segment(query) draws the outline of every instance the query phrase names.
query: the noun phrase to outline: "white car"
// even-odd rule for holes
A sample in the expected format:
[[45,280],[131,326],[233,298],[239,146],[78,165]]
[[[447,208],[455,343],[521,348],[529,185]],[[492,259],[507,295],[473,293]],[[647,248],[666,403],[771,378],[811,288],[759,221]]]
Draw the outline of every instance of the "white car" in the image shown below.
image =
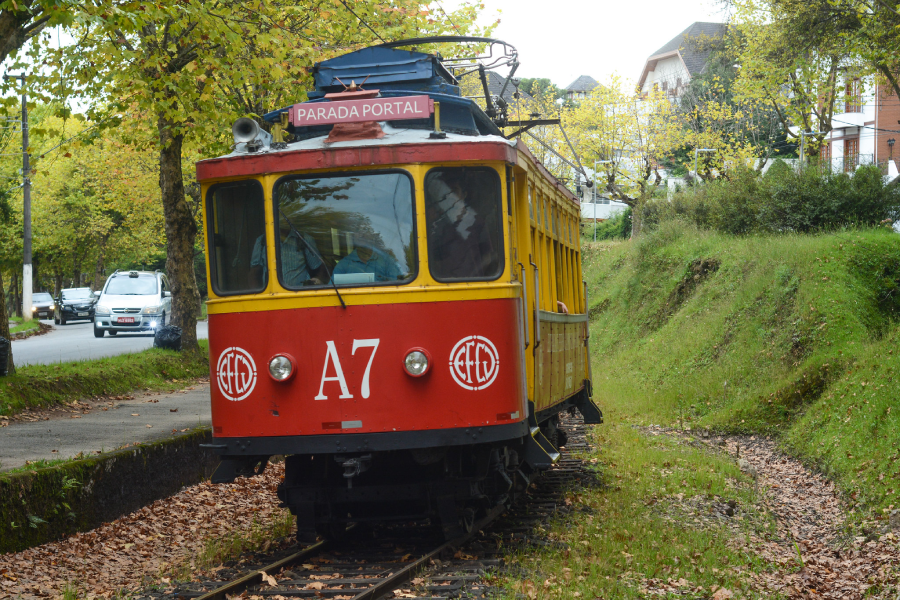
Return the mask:
[[171,293],[166,276],[160,272],[136,271],[116,271],[107,281],[102,292],[95,292],[100,295],[95,308],[94,321],[94,336],[100,339],[107,331],[111,336],[121,332],[153,332],[166,324],[167,317],[171,314]]

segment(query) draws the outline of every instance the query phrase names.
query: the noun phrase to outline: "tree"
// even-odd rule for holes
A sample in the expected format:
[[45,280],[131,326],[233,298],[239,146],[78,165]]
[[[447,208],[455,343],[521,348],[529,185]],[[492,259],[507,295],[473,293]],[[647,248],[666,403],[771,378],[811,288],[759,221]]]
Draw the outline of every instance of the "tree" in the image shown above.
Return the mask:
[[298,90],[290,102],[299,101],[310,74],[305,69],[318,60],[379,39],[396,39],[414,34],[446,30],[445,23],[456,16],[455,28],[470,29],[474,8],[468,5],[445,20],[433,18],[424,3],[402,0],[387,2],[366,0],[354,1],[352,14],[341,1],[272,2],[183,0],[177,3],[119,3],[107,1],[83,6],[74,31],[78,51],[44,49],[69,76],[73,90],[93,98],[92,115],[123,114],[130,122],[135,143],[154,146],[158,151],[159,179],[167,245],[166,269],[172,286],[173,302],[172,323],[183,328],[182,347],[196,350],[196,317],[199,299],[193,263],[198,225],[186,192],[183,154],[186,143],[211,150],[228,148],[227,125],[248,112],[259,114],[263,106],[275,107],[286,90]]
[[641,232],[641,210],[662,182],[659,162],[682,144],[682,130],[673,105],[664,92],[655,90],[641,96],[634,87],[615,76],[608,83],[597,88],[575,106],[563,113],[563,123],[584,164],[598,163],[597,185],[602,186],[611,198],[626,203],[632,210],[633,236]]
[[846,45],[840,38],[823,39],[821,44],[814,47],[805,47],[797,42],[797,32],[789,11],[802,3],[792,3],[790,7],[770,0],[735,0],[735,25],[741,35],[733,37],[741,69],[735,83],[735,96],[744,101],[764,103],[771,106],[789,137],[799,142],[800,134],[791,127],[807,132],[822,132],[813,137],[818,144],[832,128],[831,120],[842,86],[842,71],[856,66]]

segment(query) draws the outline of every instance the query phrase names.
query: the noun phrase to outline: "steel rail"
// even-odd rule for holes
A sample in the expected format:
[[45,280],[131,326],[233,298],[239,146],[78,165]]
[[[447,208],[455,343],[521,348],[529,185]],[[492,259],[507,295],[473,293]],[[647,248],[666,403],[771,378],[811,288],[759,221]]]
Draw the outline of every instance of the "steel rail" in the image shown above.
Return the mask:
[[351,600],[376,600],[382,596],[392,592],[399,586],[409,581],[434,558],[449,550],[457,548],[468,541],[506,509],[505,505],[501,503],[489,512],[485,518],[473,525],[470,531],[459,537],[444,544],[378,583],[356,595]]
[[226,600],[226,595],[240,593],[248,587],[262,582],[264,573],[268,575],[274,574],[277,570],[297,562],[324,549],[330,540],[323,540],[305,548],[298,552],[277,561],[261,569],[243,576],[216,589],[194,599],[195,600]]

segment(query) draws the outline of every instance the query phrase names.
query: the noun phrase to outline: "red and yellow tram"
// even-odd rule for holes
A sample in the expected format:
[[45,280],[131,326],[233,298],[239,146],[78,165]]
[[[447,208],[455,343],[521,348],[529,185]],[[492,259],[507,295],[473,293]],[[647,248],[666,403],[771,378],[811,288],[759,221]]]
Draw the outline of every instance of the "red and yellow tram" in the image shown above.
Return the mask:
[[[205,203],[204,222],[208,262],[213,444],[222,461],[212,480],[219,483],[260,472],[272,455],[286,455],[286,474],[278,496],[298,516],[298,535],[334,534],[348,521],[432,516],[440,519],[448,535],[471,523],[478,510],[504,501],[557,459],[564,434],[558,427],[558,412],[576,407],[590,424],[602,421],[591,399],[585,289],[581,278],[578,199],[542,167],[521,141],[510,141],[474,102],[460,96],[456,80],[433,55],[376,46],[315,65],[316,88],[307,101],[265,116],[275,125],[270,135],[246,119],[235,124],[236,150],[230,155],[197,163]],[[342,82],[365,80],[368,90],[346,89]]]

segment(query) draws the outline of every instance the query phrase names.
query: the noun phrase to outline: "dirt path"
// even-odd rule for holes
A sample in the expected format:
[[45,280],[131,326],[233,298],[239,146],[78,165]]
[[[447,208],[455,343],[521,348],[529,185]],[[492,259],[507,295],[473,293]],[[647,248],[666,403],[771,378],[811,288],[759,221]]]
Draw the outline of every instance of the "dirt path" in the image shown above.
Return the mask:
[[851,537],[846,526],[847,515],[834,484],[821,475],[810,471],[799,461],[778,452],[772,440],[756,437],[723,439],[710,437],[707,441],[712,445],[721,446],[738,461],[742,470],[756,476],[765,508],[776,517],[778,528],[774,541],[751,540],[751,550],[774,565],[773,573],[752,574],[753,588],[766,592],[782,594],[791,598],[828,598],[852,600],[865,597],[896,597],[900,556],[897,545],[898,539],[891,529],[891,520],[885,515],[878,528],[857,537]]

